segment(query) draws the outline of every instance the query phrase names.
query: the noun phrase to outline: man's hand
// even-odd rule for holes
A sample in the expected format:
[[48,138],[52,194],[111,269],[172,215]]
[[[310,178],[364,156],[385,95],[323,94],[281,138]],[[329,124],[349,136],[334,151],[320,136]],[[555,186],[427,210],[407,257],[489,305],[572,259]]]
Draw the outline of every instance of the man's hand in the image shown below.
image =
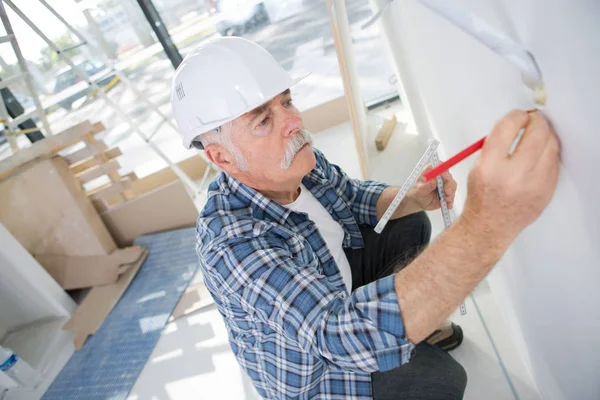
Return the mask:
[[[435,210],[441,207],[437,189],[437,180],[433,179],[426,183],[422,175],[419,180],[409,191],[390,219],[395,219],[403,217],[407,215],[425,210]],[[379,221],[399,191],[401,187],[387,187],[381,194],[376,207],[377,217]],[[457,185],[451,174],[448,171],[441,175],[444,181],[445,198],[449,208],[452,208],[455,196]],[[423,174],[432,169],[431,165],[423,169]]]
[[[424,339],[439,326],[490,271],[520,232],[538,217],[551,200],[557,185],[559,169],[559,142],[554,132],[545,119],[538,113],[528,114],[522,111],[513,111],[498,122],[487,138],[469,177],[466,203],[463,212],[456,222],[446,230],[408,266],[395,275],[395,286],[406,334],[410,341],[417,343]],[[508,151],[521,128],[526,129],[521,141],[513,155],[509,156]]]
[[[413,202],[419,210],[427,210],[427,211],[439,209],[441,206],[437,188],[437,179],[433,179],[428,182],[425,182],[423,175],[434,167],[432,165],[428,165],[423,171],[421,176],[418,181],[407,194],[407,200]],[[457,187],[457,183],[449,172],[444,172],[441,176],[444,183],[444,196],[448,204],[448,208],[452,209]]]
[[[542,115],[536,112],[531,114],[514,110],[498,122],[486,140],[474,167],[469,176],[467,197],[462,218],[482,234],[489,234],[511,242],[523,229],[536,220],[549,203],[555,191],[559,172],[559,141],[552,129]],[[524,127],[525,132],[513,155],[507,155],[518,131]]]

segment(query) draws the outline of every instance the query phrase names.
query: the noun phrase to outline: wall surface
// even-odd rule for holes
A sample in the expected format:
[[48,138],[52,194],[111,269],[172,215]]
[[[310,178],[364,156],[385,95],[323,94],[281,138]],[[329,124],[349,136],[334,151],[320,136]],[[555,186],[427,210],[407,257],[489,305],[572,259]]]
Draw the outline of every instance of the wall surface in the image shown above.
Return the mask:
[[[549,98],[545,112],[561,138],[563,166],[555,198],[539,220],[523,232],[488,279],[514,335],[515,341],[543,399],[600,399],[600,343],[597,338],[600,321],[600,208],[597,203],[600,193],[600,179],[594,162],[600,155],[600,3],[596,0],[452,0],[465,6],[527,47],[535,57],[543,74]],[[414,0],[396,0],[384,15],[384,28],[411,107],[413,102],[427,121],[425,129],[442,140],[442,156],[452,155],[487,134],[497,119],[513,108],[532,109],[531,93],[522,83],[519,72],[510,64],[455,27]],[[473,163],[474,157],[452,169],[461,187],[457,208],[464,202],[467,174]]]
[[0,340],[9,331],[22,325],[28,324],[40,319],[64,316],[69,316],[75,310],[76,306],[74,302],[44,269],[16,240],[1,223],[0,225]]

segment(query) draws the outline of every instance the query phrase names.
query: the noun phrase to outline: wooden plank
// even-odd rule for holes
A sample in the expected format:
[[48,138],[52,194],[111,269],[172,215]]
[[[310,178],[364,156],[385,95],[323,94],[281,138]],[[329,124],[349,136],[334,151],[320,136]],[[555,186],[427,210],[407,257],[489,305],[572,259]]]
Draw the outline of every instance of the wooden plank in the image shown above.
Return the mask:
[[107,211],[113,208],[114,206],[119,205],[127,201],[135,199],[138,195],[134,189],[135,182],[139,179],[134,172],[130,172],[122,177],[122,179],[128,178],[132,183],[132,189],[134,193],[134,197],[126,200],[120,194],[99,200],[93,201],[94,206],[99,213]]
[[[121,177],[117,171],[111,171],[106,174],[113,183],[116,183],[122,180]],[[86,134],[83,138],[88,146],[92,146],[98,143],[95,138],[92,134]],[[119,194],[124,197],[125,200],[135,197],[133,191],[128,187]],[[106,163],[109,160],[101,153],[95,153],[94,158],[98,160],[98,162]],[[104,196],[105,200],[108,197]]]
[[77,175],[78,180],[83,184],[91,181],[109,173],[116,171],[120,168],[119,162],[113,158],[106,163],[98,165],[93,168],[88,169],[82,173]]
[[80,141],[82,136],[94,130],[93,125],[88,121],[84,121],[64,131],[34,143],[29,148],[23,149],[16,153],[6,159],[0,161],[0,179],[10,174],[12,170],[18,167],[41,157],[46,157],[55,153]]
[[[86,160],[79,163],[74,164],[70,166],[72,172],[77,175],[83,172],[88,169],[98,165],[100,163],[95,158],[91,158]],[[115,147],[101,153],[105,155],[107,160],[111,160],[123,154],[122,153],[119,147]]]
[[131,183],[129,179],[125,179],[119,182],[112,182],[106,185],[104,185],[91,191],[87,192],[89,198],[93,200],[105,199],[116,194],[122,193],[126,190],[131,189]]
[[135,172],[131,172],[123,176],[123,178],[127,178],[132,182],[137,181],[139,179]]
[[383,151],[386,147],[397,124],[397,120],[394,114],[391,119],[386,119],[382,125],[377,135],[375,140],[376,146],[379,151]]
[[[112,171],[107,174],[111,180],[111,181],[116,182],[121,181],[119,182],[123,182],[124,179],[119,175],[117,171]],[[131,189],[131,184],[129,184],[126,189],[122,191],[122,195],[126,198],[124,199],[129,199],[135,197],[134,193]],[[130,183],[132,182],[128,179],[125,179]]]
[[[106,149],[106,145],[101,141],[96,141],[95,135],[103,131],[104,127],[101,122],[97,122],[92,125],[91,131],[83,135],[83,140],[86,144],[86,147],[63,157],[72,165],[79,163],[92,157],[101,152],[104,152]],[[93,139],[88,143],[85,139],[86,137],[90,137]]]
[[104,142],[95,142],[93,143],[86,144],[86,147],[72,153],[64,156],[69,164],[74,164],[95,156],[97,154],[102,153],[108,148]]
[[95,136],[97,134],[105,130],[105,128],[101,121],[97,121],[99,122],[95,122],[92,126],[92,130],[90,133]]

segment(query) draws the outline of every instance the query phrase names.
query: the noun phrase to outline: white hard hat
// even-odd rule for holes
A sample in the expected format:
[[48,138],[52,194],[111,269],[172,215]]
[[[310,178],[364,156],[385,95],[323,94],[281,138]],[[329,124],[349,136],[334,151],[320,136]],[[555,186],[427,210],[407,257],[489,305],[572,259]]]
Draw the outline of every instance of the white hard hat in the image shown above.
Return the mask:
[[217,128],[269,101],[282,92],[288,89],[303,78],[294,80],[277,62],[273,56],[260,46],[248,40],[237,37],[218,37],[196,47],[182,62],[176,70],[172,85],[171,98],[172,110],[185,146],[190,149],[193,140],[199,135]]

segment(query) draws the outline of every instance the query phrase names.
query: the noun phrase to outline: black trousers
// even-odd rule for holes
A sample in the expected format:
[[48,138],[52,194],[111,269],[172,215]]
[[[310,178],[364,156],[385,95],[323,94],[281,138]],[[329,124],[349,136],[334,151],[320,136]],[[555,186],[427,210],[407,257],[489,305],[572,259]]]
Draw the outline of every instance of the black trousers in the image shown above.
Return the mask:
[[[422,342],[416,346],[416,353],[407,364],[386,372],[376,372],[372,374],[372,392],[374,400],[449,400],[462,399],[467,381],[466,373],[462,366],[449,355],[438,347]],[[371,226],[360,226],[365,247],[357,250],[344,249],[352,271],[354,289],[396,272],[410,263],[429,243],[431,234],[431,224],[425,212],[420,212],[403,218],[389,221],[382,233],[378,235]]]

